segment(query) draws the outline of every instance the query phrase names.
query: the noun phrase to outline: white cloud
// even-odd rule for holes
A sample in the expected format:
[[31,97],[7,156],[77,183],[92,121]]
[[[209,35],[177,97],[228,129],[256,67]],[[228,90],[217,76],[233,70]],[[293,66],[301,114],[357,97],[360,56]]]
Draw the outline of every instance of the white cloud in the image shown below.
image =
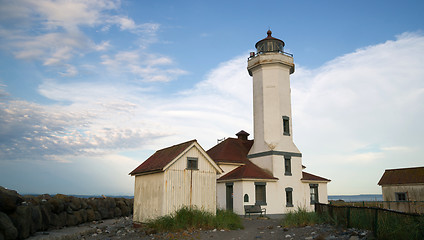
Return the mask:
[[[113,10],[120,10],[120,0],[96,0],[90,1],[74,0],[70,1],[66,0],[36,0],[22,0],[20,1],[10,1],[2,4],[0,22],[0,36],[2,40],[2,46],[5,50],[13,52],[16,58],[41,61],[45,67],[65,68],[58,71],[61,76],[72,76],[78,71],[72,62],[76,56],[80,57],[93,51],[105,51],[110,49],[111,45],[110,40],[105,40],[99,43],[95,43],[90,34],[98,27],[104,31],[108,30],[115,24],[123,31],[128,31],[134,34],[134,44],[143,44],[139,48],[146,49],[149,44],[156,41],[156,33],[160,26],[156,23],[137,23],[132,19],[125,16],[113,15]],[[69,64],[73,65],[73,69],[69,69]]]
[[[348,173],[354,178],[364,178],[369,180],[369,192],[379,192],[378,186],[370,176],[374,176],[388,168],[397,168],[414,166],[418,157],[423,153],[419,146],[424,145],[424,129],[420,121],[424,116],[424,96],[423,91],[424,87],[422,62],[424,62],[424,36],[417,34],[406,33],[399,36],[393,41],[388,41],[384,43],[359,49],[352,53],[339,57],[319,68],[310,70],[299,67],[292,77],[293,119],[295,141],[303,153],[307,165],[328,178],[335,174],[334,169],[335,164],[341,168],[336,171],[350,172],[352,166],[363,166],[363,170],[353,173]],[[335,183],[330,183],[330,193],[339,193],[332,190],[332,185],[342,191],[340,186]]]
[[[304,163],[310,172],[332,179],[329,188],[330,193],[375,193],[380,191],[375,183],[386,168],[408,167],[417,163],[423,154],[424,134],[421,120],[424,116],[424,88],[422,63],[424,59],[424,36],[416,34],[402,34],[395,40],[364,48],[338,58],[317,69],[306,69],[300,65],[292,76],[293,131],[295,142],[303,154]],[[228,137],[242,129],[252,133],[252,97],[251,80],[246,69],[246,54],[224,62],[208,73],[203,80],[191,89],[163,97],[134,86],[98,82],[72,83],[65,84],[55,81],[45,81],[39,88],[39,93],[50,99],[67,104],[45,106],[22,101],[6,100],[1,103],[0,126],[0,143],[3,150],[1,159],[43,156],[52,159],[64,158],[68,161],[81,156],[106,156],[130,149],[151,151],[187,140],[196,138],[205,149],[214,146],[217,138]],[[165,56],[149,55],[140,51],[122,51],[114,55],[104,55],[102,63],[148,78],[166,80],[167,74],[158,74],[154,71],[157,66],[169,66],[168,71],[183,71],[172,67],[172,60]],[[342,180],[347,177],[365,182],[366,189],[358,189],[352,181]],[[147,58],[153,65],[142,62]]]
[[171,58],[165,56],[154,54],[146,53],[141,50],[135,50],[133,51],[122,51],[112,56],[106,55],[102,55],[102,64],[108,67],[109,70],[116,73],[116,74],[121,75],[124,73],[129,73],[137,76],[141,78],[146,82],[168,82],[173,80],[177,78],[181,75],[187,74],[187,71],[177,68],[171,66],[175,64]]

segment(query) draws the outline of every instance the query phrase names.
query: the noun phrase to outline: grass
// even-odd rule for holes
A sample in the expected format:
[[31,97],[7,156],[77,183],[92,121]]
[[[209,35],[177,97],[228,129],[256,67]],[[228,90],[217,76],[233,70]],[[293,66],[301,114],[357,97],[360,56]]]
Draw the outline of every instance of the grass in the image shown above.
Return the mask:
[[199,210],[195,208],[183,207],[173,214],[165,216],[149,221],[146,226],[158,232],[163,232],[168,231],[175,232],[184,230],[203,229],[225,229],[229,230],[242,229],[243,227],[240,217],[234,213],[230,211],[218,210],[215,216],[214,214],[208,212]]
[[378,239],[400,239],[398,240],[406,239],[410,240],[419,239],[424,239],[424,216],[416,217],[401,215],[396,215],[392,213],[379,213],[378,219],[378,223],[377,232]]
[[331,216],[330,216],[328,208],[327,211],[323,211],[319,214],[321,219],[323,219],[332,224],[345,227],[351,227],[361,229],[365,229],[373,231],[377,239],[395,239],[404,240],[424,239],[424,216],[416,216],[381,210],[374,208],[367,208],[359,207],[355,208],[341,207],[332,207]]
[[313,225],[325,222],[326,221],[317,214],[317,213],[313,212],[309,212],[304,209],[300,208],[299,207],[296,211],[290,212],[288,213],[282,221],[282,226],[287,227],[302,227],[310,225]]

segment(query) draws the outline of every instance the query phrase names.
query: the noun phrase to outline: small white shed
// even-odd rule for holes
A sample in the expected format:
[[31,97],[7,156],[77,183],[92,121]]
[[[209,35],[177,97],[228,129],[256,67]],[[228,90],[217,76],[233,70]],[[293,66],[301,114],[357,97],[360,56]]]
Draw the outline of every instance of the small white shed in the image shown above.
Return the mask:
[[193,140],[166,148],[157,151],[129,174],[135,177],[134,202],[134,208],[133,221],[139,223],[172,213],[184,206],[192,206],[215,214],[216,210],[216,176],[223,172],[220,168],[206,153],[196,140]]

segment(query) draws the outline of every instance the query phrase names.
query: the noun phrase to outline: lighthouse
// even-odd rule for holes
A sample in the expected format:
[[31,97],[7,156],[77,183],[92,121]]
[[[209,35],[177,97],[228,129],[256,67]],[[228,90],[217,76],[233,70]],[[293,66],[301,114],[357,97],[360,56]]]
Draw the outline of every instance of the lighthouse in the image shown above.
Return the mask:
[[[292,54],[284,52],[285,43],[280,39],[272,37],[272,33],[269,29],[267,33],[267,37],[259,41],[255,45],[257,52],[250,54],[247,68],[249,75],[253,77],[253,98],[254,142],[252,147],[249,152],[248,157],[252,162],[268,171],[278,178],[282,177],[293,176],[293,172],[297,172],[301,173],[301,154],[293,141],[290,79],[290,75],[294,73],[295,67]],[[284,176],[278,176],[282,169],[284,169]],[[293,168],[300,168],[299,171],[293,171]]]

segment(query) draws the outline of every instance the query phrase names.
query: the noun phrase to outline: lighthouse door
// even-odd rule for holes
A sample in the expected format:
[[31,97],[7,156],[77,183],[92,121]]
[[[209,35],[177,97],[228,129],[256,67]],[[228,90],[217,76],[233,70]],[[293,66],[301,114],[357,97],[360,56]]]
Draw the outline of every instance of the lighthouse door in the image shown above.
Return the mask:
[[233,210],[233,183],[227,183],[226,186],[226,209],[229,210]]

